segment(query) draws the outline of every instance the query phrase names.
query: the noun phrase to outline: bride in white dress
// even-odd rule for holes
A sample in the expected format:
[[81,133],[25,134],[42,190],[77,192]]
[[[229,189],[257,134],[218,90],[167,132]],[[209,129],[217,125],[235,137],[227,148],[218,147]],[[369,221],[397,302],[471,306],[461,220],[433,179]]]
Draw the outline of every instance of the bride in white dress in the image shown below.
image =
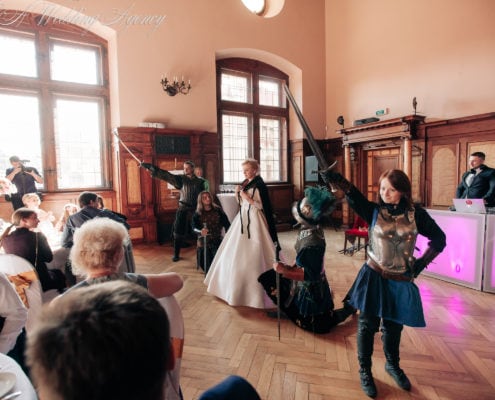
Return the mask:
[[204,281],[208,292],[222,299],[232,306],[245,306],[262,309],[276,307],[266,295],[262,286],[257,279],[260,274],[271,268],[275,258],[278,241],[272,210],[267,188],[262,178],[258,175],[259,167],[258,162],[253,159],[248,159],[241,163],[246,180],[236,188],[236,196],[240,205],[240,211],[234,219],[231,226],[223,239]]

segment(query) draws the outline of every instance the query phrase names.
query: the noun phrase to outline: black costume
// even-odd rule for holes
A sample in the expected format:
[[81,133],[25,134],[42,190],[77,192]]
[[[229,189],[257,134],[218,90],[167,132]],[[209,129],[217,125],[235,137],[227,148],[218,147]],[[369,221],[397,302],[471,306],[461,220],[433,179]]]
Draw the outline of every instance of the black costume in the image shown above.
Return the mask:
[[[22,170],[13,177],[12,182],[15,186],[18,192],[9,195],[9,199],[12,203],[14,210],[16,210],[19,208],[24,207],[22,200],[23,195],[29,193],[38,193],[36,186],[36,181],[33,176],[28,173]],[[14,168],[8,168],[6,171],[6,177],[13,172]],[[37,175],[40,176],[36,168],[28,167]]]
[[[326,245],[323,230],[318,226],[300,229],[295,245],[296,253],[296,268],[304,268],[304,281],[291,280],[280,276],[280,308],[297,326],[314,333],[327,333],[335,326],[356,311],[348,306],[338,310],[334,310],[334,304],[324,268],[324,257]],[[272,268],[259,276],[258,280],[263,286],[266,292],[273,302],[277,305],[276,290],[276,272]]]
[[143,163],[140,165],[149,170],[153,177],[163,180],[172,185],[180,191],[179,206],[177,210],[173,227],[174,251],[174,262],[179,259],[180,248],[184,245],[184,240],[188,232],[192,215],[196,209],[197,199],[200,192],[208,190],[208,184],[206,180],[195,175],[189,176],[182,174],[174,174],[147,163]]
[[491,207],[495,206],[495,170],[483,164],[479,166],[480,172],[476,171],[476,169],[472,169],[464,173],[460,183],[457,188],[455,198],[469,198],[467,199],[481,198],[485,200],[487,206]]
[[66,224],[64,227],[61,239],[62,247],[67,248],[71,248],[73,244],[73,235],[76,229],[82,226],[84,222],[94,218],[102,218],[106,217],[123,224],[128,230],[130,226],[123,217],[122,219],[116,212],[104,209],[100,209],[90,206],[86,206],[76,213],[68,217]]
[[208,228],[208,233],[206,241],[206,266],[205,263],[205,256],[204,239],[200,236],[198,237],[197,244],[198,249],[197,254],[197,264],[206,272],[214,257],[222,240],[222,227],[226,231],[230,228],[230,223],[226,214],[220,207],[216,207],[212,205],[212,209],[208,210],[203,209],[200,214],[197,210],[193,215],[192,220],[192,227],[195,233],[200,234],[203,227]]

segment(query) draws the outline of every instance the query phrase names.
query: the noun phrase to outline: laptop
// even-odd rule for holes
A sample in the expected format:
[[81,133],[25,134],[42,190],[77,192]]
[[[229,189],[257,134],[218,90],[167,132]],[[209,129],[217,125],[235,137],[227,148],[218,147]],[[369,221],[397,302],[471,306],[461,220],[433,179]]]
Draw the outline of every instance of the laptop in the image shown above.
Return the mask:
[[460,212],[469,213],[486,213],[485,203],[483,199],[453,199],[454,206],[456,211]]

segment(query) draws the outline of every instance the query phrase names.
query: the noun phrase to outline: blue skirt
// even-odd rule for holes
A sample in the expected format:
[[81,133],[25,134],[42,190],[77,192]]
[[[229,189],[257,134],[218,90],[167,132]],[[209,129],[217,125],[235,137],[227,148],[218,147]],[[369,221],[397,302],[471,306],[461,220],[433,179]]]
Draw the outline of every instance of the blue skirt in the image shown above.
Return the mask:
[[426,327],[421,298],[418,287],[412,282],[404,281],[396,281],[383,278],[381,275],[364,264],[357,276],[349,292],[349,303],[363,313],[374,316],[393,321],[400,324],[415,327]]

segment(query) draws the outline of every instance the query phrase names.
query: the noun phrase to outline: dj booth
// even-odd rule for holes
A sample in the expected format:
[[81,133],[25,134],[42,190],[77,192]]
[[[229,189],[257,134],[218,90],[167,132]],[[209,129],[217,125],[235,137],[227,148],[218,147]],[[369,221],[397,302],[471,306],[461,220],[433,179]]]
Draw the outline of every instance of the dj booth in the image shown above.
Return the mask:
[[[457,211],[427,210],[430,215],[446,234],[447,245],[441,254],[424,270],[422,274],[478,290],[495,293],[495,214],[466,213]],[[427,247],[428,239],[420,235],[417,240],[415,257],[419,257]]]

